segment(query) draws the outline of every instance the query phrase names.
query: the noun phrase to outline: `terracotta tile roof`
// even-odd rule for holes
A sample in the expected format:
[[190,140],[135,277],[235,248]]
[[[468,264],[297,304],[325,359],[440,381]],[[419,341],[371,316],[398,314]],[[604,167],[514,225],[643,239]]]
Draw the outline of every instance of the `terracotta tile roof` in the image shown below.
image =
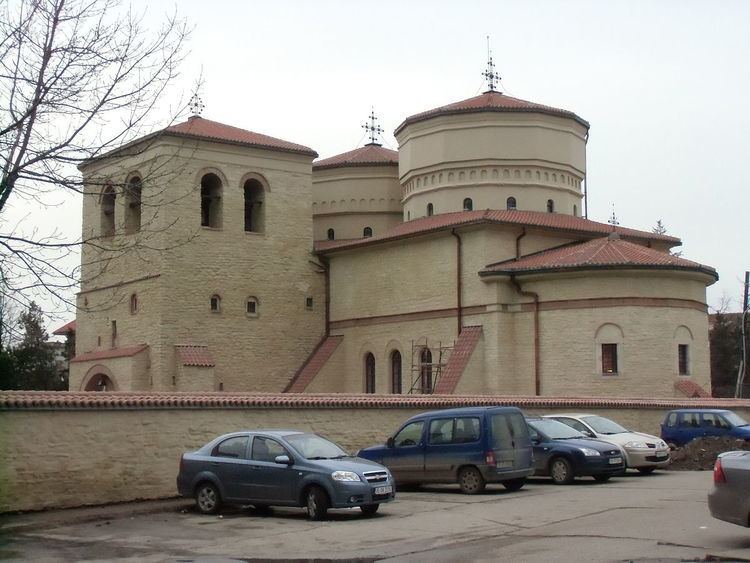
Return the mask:
[[343,340],[344,336],[329,336],[323,338],[290,381],[284,391],[286,393],[301,393],[306,389],[328,360]]
[[54,335],[66,335],[69,333],[74,333],[76,330],[76,321],[75,319],[71,321],[60,327],[53,332]]
[[192,366],[211,367],[215,366],[215,362],[211,353],[207,346],[203,345],[174,345],[179,358],[180,363],[184,366]]
[[393,150],[387,149],[377,144],[371,143],[360,148],[318,161],[313,163],[313,170],[320,170],[340,167],[361,166],[398,166],[398,152]]
[[709,398],[712,396],[708,392],[695,382],[688,380],[679,380],[674,383],[674,388],[682,393],[687,397],[694,398]]
[[489,406],[502,405],[515,406],[525,409],[551,408],[573,410],[583,410],[589,408],[637,408],[661,410],[688,407],[713,408],[750,408],[750,399],[724,399],[706,398],[694,399],[662,398],[559,397],[464,395],[403,395],[282,393],[278,394],[217,392],[187,393],[71,392],[34,391],[0,391],[0,410],[49,409],[94,409],[207,408],[218,409],[277,408],[287,409],[324,408],[334,409],[343,408],[408,408],[425,410],[469,406]]
[[103,350],[81,354],[76,356],[69,361],[74,362],[80,362],[98,360],[110,358],[125,357],[133,356],[148,348],[148,344],[140,344],[133,346]]
[[677,269],[699,271],[718,277],[714,269],[670,254],[620,239],[618,235],[611,235],[584,242],[579,242],[524,256],[516,260],[510,260],[491,265],[480,271],[480,275],[524,273],[533,273],[545,271],[565,271],[585,269],[623,267],[643,267],[665,269]]
[[435,390],[435,394],[453,394],[461,378],[482,333],[482,326],[469,326],[462,328],[460,333],[451,352],[445,369],[437,383]]
[[[606,235],[612,232],[613,226],[570,215],[530,211],[512,210],[478,210],[447,213],[417,219],[401,223],[379,234],[362,239],[331,241],[315,242],[315,251],[322,253],[338,250],[373,245],[397,239],[420,235],[462,226],[482,224],[514,225],[535,227],[540,229],[564,231],[572,234],[588,236]],[[655,240],[670,243],[674,246],[681,244],[680,239],[670,236],[616,226],[615,231],[623,237],[644,241]]]
[[396,135],[407,125],[443,115],[484,112],[532,112],[571,118],[588,128],[590,124],[578,116],[573,112],[508,96],[495,91],[489,91],[474,97],[419,113],[406,118],[396,129],[394,133]]
[[309,147],[228,125],[206,119],[201,117],[193,116],[186,121],[166,128],[160,132],[182,137],[215,140],[237,144],[287,152],[298,153],[318,157],[317,153]]

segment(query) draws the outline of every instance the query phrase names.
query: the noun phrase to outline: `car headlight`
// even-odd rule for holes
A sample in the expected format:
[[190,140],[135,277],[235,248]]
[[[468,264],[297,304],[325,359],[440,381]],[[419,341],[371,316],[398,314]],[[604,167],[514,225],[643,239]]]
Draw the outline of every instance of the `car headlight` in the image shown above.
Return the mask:
[[667,444],[663,441],[660,441],[658,444],[658,448],[662,449],[666,449],[667,448]]
[[347,471],[336,471],[331,474],[332,479],[338,481],[361,481],[359,475],[353,472]]
[[599,456],[600,452],[596,450],[588,448],[583,447],[578,449],[586,456]]
[[635,441],[632,441],[625,443],[624,446],[627,449],[648,449],[648,447],[645,442]]

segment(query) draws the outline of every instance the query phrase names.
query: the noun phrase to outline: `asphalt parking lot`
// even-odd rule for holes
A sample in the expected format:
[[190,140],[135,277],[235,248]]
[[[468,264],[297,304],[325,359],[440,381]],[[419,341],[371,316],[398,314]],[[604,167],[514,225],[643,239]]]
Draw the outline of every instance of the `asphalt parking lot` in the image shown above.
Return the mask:
[[331,511],[328,521],[308,522],[302,509],[273,509],[268,513],[257,513],[250,509],[228,509],[218,516],[203,516],[194,511],[190,500],[158,501],[0,517],[0,559],[46,561],[190,561],[213,562],[237,560],[248,561],[273,559],[326,561],[332,559],[414,561],[695,561],[713,557],[717,560],[750,561],[750,529],[714,520],[707,511],[706,495],[712,484],[711,472],[657,472],[649,476],[633,473],[602,484],[584,478],[569,486],[555,486],[545,479],[532,479],[521,491],[507,492],[500,486],[489,486],[484,494],[467,497],[451,486],[429,487],[399,493],[396,502],[384,505],[376,516],[365,519],[358,510]]

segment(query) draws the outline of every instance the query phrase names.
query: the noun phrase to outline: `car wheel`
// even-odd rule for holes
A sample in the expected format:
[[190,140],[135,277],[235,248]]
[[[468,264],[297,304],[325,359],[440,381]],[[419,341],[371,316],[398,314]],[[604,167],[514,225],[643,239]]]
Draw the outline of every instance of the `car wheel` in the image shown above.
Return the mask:
[[525,482],[525,478],[517,478],[519,479],[514,479],[503,481],[502,483],[505,488],[510,491],[515,491],[519,490],[524,486]]
[[371,516],[375,514],[378,510],[380,505],[378,504],[371,504],[367,505],[364,505],[360,506],[360,509],[365,516]]
[[593,477],[596,481],[601,482],[605,482],[611,479],[611,475],[605,474],[595,474],[597,475],[593,475]]
[[213,484],[209,482],[203,482],[196,487],[195,495],[196,505],[199,511],[204,514],[215,514],[219,509],[221,505],[221,498],[217,487]]
[[329,504],[327,495],[324,490],[319,487],[312,487],[307,491],[306,500],[306,505],[309,519],[317,521],[322,520],[326,517]]
[[574,479],[574,473],[571,465],[565,458],[557,457],[552,460],[549,471],[550,476],[554,484],[559,485],[564,485],[572,483]]
[[464,467],[459,471],[458,478],[458,482],[461,492],[465,494],[476,494],[482,492],[485,487],[485,481],[480,472],[476,467]]
[[657,467],[640,467],[642,468],[637,468],[638,471],[643,474],[650,474],[654,472],[656,468]]

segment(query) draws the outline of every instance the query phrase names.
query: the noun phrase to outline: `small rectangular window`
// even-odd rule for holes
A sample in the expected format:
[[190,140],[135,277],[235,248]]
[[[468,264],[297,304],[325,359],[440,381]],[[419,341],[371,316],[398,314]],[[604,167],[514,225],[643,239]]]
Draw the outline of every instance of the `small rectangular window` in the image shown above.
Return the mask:
[[306,308],[310,310],[313,309],[313,298],[311,297],[307,297],[305,301]]
[[618,374],[617,343],[606,343],[601,345],[602,361],[602,374]]
[[689,375],[689,354],[688,356],[689,349],[687,344],[678,344],[678,371],[679,375]]
[[117,324],[115,320],[111,320],[111,344],[112,348],[116,347],[117,331]]
[[257,304],[255,301],[249,300],[247,303],[247,313],[250,314],[256,314],[257,310]]

